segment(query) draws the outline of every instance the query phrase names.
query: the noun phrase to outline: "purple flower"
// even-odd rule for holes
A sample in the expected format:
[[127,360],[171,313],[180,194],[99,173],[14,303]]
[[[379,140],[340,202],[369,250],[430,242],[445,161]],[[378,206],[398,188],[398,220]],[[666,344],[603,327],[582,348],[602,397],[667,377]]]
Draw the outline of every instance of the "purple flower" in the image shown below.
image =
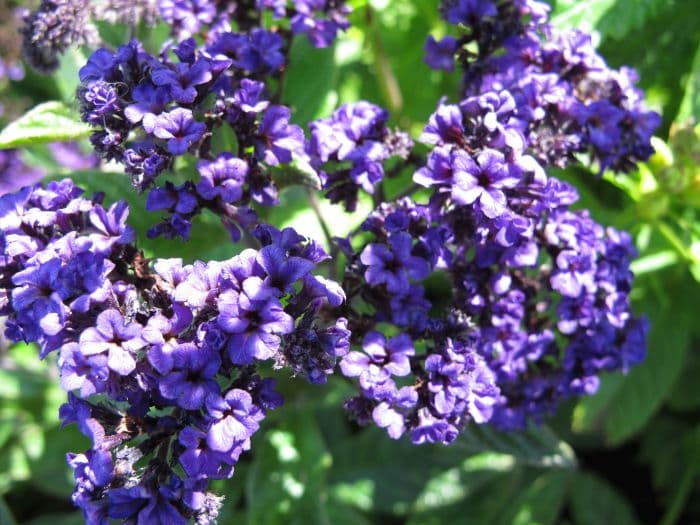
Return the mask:
[[200,59],[192,64],[182,63],[176,64],[174,70],[168,67],[161,67],[152,72],[152,80],[155,85],[167,88],[173,100],[183,104],[190,104],[194,102],[198,95],[197,86],[210,82],[213,77],[209,62],[204,59]]
[[238,67],[253,73],[257,72],[268,74],[275,72],[284,64],[285,60],[282,50],[284,43],[282,39],[278,34],[267,31],[263,29],[256,28],[251,31],[247,39],[240,48],[237,54],[237,58],[233,63]]
[[207,443],[207,433],[191,427],[187,427],[180,432],[178,440],[185,450],[179,457],[179,461],[189,478],[202,478],[221,479],[230,477],[233,473],[233,466],[237,461],[242,448],[235,448],[224,451],[213,450]]
[[464,127],[462,114],[458,106],[454,105],[445,105],[441,103],[436,112],[432,114],[425,129],[419,138],[420,141],[426,144],[442,145],[451,143],[460,145],[464,140]]
[[425,45],[425,54],[424,61],[433,69],[438,70],[453,71],[455,60],[454,55],[457,49],[458,43],[452,36],[444,36],[440,41],[436,41],[431,34],[427,39]]
[[293,319],[285,312],[276,296],[277,292],[268,286],[258,277],[250,277],[244,281],[240,292],[230,290],[222,293],[217,300],[219,312],[218,323],[225,333],[231,334],[227,345],[228,355],[233,363],[243,365],[253,363],[255,359],[264,360],[273,357],[280,344],[280,335],[290,333],[294,327]]
[[219,395],[219,388],[217,383],[214,379],[221,366],[221,361],[218,354],[218,350],[214,350],[206,346],[200,347],[193,343],[181,343],[176,346],[169,355],[172,360],[172,366],[167,374],[158,379],[159,391],[165,398],[175,400],[179,406],[188,410],[196,410],[203,407],[207,395]]
[[201,178],[197,186],[197,191],[204,199],[213,199],[219,197],[226,203],[233,203],[241,199],[243,192],[243,187],[249,168],[245,161],[226,152],[218,155],[213,161],[202,160],[196,165]]
[[502,190],[506,188],[511,188],[518,184],[518,180],[510,175],[502,154],[494,150],[486,149],[479,154],[475,162],[464,162],[464,170],[454,173],[455,184],[452,189],[452,196],[456,203],[467,205],[478,202],[479,208],[486,217],[492,219],[507,212],[507,199],[505,194]]
[[167,113],[163,113],[158,116],[154,124],[153,133],[157,138],[167,140],[167,147],[169,152],[174,155],[180,155],[186,152],[191,146],[202,138],[206,130],[206,125],[195,120],[190,109],[176,108]]
[[303,132],[300,127],[289,123],[291,113],[288,107],[282,106],[271,106],[265,111],[260,125],[258,139],[256,143],[256,154],[270,165],[292,162],[292,153],[302,152],[304,147]]
[[347,354],[341,362],[341,369],[344,375],[351,377],[360,377],[360,383],[363,383],[363,373],[366,378],[373,374],[372,366],[382,370],[387,374],[397,376],[407,376],[411,371],[409,357],[415,354],[411,338],[406,334],[401,334],[387,341],[383,334],[373,331],[367,334],[363,341],[363,353],[353,351]]
[[110,309],[101,313],[97,318],[95,327],[86,328],[81,334],[79,342],[82,353],[87,356],[106,353],[108,359],[107,364],[110,369],[123,376],[131,373],[136,367],[135,352],[145,346],[145,342],[141,337],[142,326],[134,322],[127,322],[119,311],[114,309]]
[[430,267],[426,259],[411,254],[413,244],[411,236],[403,231],[389,236],[389,246],[382,244],[368,244],[361,254],[360,259],[363,264],[367,266],[365,273],[365,278],[370,285],[377,286],[385,283],[389,292],[399,294],[406,293],[409,288],[409,278],[420,280],[426,278],[430,271]]
[[133,104],[127,106],[124,111],[125,116],[131,123],[135,124],[143,121],[144,130],[148,133],[153,133],[157,116],[163,112],[166,106],[171,100],[168,89],[164,87],[155,87],[149,82],[143,82],[134,88],[132,92]]
[[248,392],[238,389],[232,389],[222,398],[218,396],[212,396],[207,399],[206,404],[207,411],[214,421],[207,433],[207,445],[211,450],[219,452],[229,452],[234,446],[248,448],[246,444],[259,427],[259,423],[263,415],[261,410],[253,403],[253,399]]

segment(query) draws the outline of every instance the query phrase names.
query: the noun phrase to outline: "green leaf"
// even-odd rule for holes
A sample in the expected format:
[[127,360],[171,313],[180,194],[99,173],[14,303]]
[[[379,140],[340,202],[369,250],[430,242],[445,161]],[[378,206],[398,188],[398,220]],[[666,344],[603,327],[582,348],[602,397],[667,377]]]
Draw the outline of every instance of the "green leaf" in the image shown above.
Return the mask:
[[536,479],[526,487],[512,504],[507,506],[506,514],[502,520],[503,525],[552,525],[556,522],[567,493],[567,488],[573,476],[572,471],[548,471]]
[[69,107],[59,101],[49,101],[36,106],[0,131],[0,149],[15,148],[49,142],[73,140],[89,136],[91,130],[89,126],[81,122],[77,114]]
[[254,443],[255,457],[246,478],[247,523],[251,525],[304,524],[320,524],[329,523],[325,502],[327,498],[325,479],[332,462],[313,414],[307,410],[298,410],[288,407],[287,411],[275,425],[275,429],[261,434],[261,442]]
[[572,468],[576,466],[576,461],[574,453],[570,446],[561,440],[546,426],[533,426],[526,431],[516,432],[505,432],[499,431],[488,425],[470,425],[453,445],[473,453],[483,451],[490,451],[509,455],[519,464],[542,467],[557,468]]
[[43,514],[25,523],[25,525],[83,525],[85,522],[80,512],[74,512],[70,513],[59,513]]
[[580,473],[571,484],[570,496],[571,508],[575,525],[599,525],[604,524],[627,525],[637,525],[638,521],[629,503],[609,483],[595,475],[588,473]]
[[691,70],[685,83],[685,90],[675,121],[679,125],[687,122],[692,119],[696,122],[700,121],[700,46],[695,53],[692,65]]
[[56,85],[61,95],[62,100],[69,103],[75,99],[76,93],[79,83],[79,69],[87,63],[87,58],[80,48],[72,46],[61,55],[59,69],[54,73],[53,78],[55,79]]
[[[641,430],[667,396],[680,373],[689,344],[690,334],[689,326],[695,322],[694,305],[698,304],[698,286],[666,279],[662,283],[663,289],[653,293],[649,290],[640,310],[646,313],[652,324],[648,340],[647,358],[641,364],[633,368],[610,400],[604,426],[607,439],[611,444],[619,444]],[[662,275],[657,273],[654,277]]]
[[293,43],[290,54],[290,67],[285,79],[284,92],[284,101],[293,108],[293,117],[295,121],[303,125],[313,119],[323,116],[334,108],[337,97],[333,90],[338,80],[337,67],[334,60],[334,47],[322,49],[312,49],[306,38],[296,38]]
[[10,509],[2,497],[0,495],[0,525],[16,525],[16,521]]
[[288,164],[277,166],[273,166],[269,168],[273,180],[279,189],[295,185],[300,185],[309,187],[315,190],[321,190],[322,183],[317,172],[310,165],[300,162],[295,162],[292,164]]
[[595,29],[598,23],[603,17],[614,5],[616,0],[591,0],[583,2],[579,0],[558,0],[550,21],[557,29],[570,29],[575,28],[590,32]]
[[[635,30],[641,28],[644,24],[655,16],[659,9],[668,3],[667,0],[616,0],[604,13],[596,25],[596,29],[605,37],[610,37],[616,39],[620,39],[626,36]],[[577,2],[580,4],[586,4],[586,2]]]
[[[474,465],[452,481],[457,487],[444,487],[450,490],[463,492],[464,497],[455,501],[435,501],[441,504],[426,508],[417,508],[409,515],[408,525],[442,525],[448,523],[458,523],[462,525],[505,524],[508,518],[503,514],[509,514],[511,505],[521,492],[522,487],[534,482],[534,474],[521,467],[504,469],[493,461],[494,454],[484,455],[484,459],[493,458],[482,462],[481,466]],[[512,461],[509,467],[514,467]]]

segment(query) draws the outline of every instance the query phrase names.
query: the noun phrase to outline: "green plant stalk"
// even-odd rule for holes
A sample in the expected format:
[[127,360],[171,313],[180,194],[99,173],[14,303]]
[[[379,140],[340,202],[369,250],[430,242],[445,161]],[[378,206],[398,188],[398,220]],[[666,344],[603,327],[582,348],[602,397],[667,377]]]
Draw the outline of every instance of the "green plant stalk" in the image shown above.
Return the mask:
[[385,49],[381,36],[381,31],[378,22],[374,13],[369,5],[366,7],[366,18],[369,28],[369,44],[374,56],[373,64],[375,72],[375,76],[389,108],[391,112],[396,114],[400,113],[403,108],[403,98],[399,84]]
[[686,469],[679,485],[675,493],[672,502],[659,525],[674,525],[677,521],[693,488],[693,484],[697,471],[697,462],[692,462]]

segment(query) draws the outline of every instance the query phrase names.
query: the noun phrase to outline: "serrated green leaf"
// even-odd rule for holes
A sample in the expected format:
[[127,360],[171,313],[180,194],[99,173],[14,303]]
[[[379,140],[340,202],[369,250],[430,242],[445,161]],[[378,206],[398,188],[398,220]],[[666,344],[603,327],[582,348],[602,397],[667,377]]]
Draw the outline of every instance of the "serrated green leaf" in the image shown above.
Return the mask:
[[638,521],[631,506],[617,490],[606,481],[591,473],[579,473],[571,484],[570,496],[571,508],[575,525],[599,525],[604,524],[627,525],[637,525]]
[[90,135],[91,129],[88,125],[81,122],[76,112],[61,102],[55,101],[49,101],[38,105],[5,127],[0,133],[0,149],[14,148],[50,142],[76,140]]

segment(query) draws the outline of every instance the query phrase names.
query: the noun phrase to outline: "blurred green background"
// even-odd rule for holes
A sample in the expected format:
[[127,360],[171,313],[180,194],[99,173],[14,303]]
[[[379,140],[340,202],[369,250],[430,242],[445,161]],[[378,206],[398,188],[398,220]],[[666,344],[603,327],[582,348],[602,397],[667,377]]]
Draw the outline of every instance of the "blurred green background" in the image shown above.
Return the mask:
[[[432,524],[700,524],[700,366],[698,308],[700,301],[700,137],[700,35],[699,0],[562,0],[553,3],[555,27],[591,30],[610,66],[636,67],[651,106],[664,115],[653,158],[634,173],[599,178],[581,167],[556,174],[575,183],[581,194],[580,207],[589,208],[596,221],[631,231],[641,254],[636,263],[635,310],[653,321],[647,360],[628,374],[607,375],[597,396],[565,404],[546,426],[516,434],[500,434],[488,429],[471,429],[451,447],[416,446],[390,440],[381,429],[361,429],[348,422],[340,406],[350,391],[345,382],[333,378],[326,387],[314,387],[278,374],[287,404],[268,418],[231,480],[217,484],[227,500],[219,524],[427,525]],[[313,50],[304,39],[295,43],[284,97],[298,123],[329,114],[340,103],[364,98],[389,108],[393,122],[417,135],[442,94],[456,95],[458,76],[429,70],[422,61],[424,36],[444,34],[447,29],[437,13],[435,0],[355,0],[352,27],[331,49]],[[64,459],[66,451],[83,449],[88,443],[73,426],[59,431],[58,408],[66,395],[59,389],[54,359],[39,362],[34,347],[0,343],[0,524],[65,525],[83,523],[69,502],[73,484]],[[221,259],[236,252],[215,217],[203,216],[193,230],[192,242],[146,241],[145,230],[158,219],[145,213],[143,199],[130,191],[128,180],[119,173],[70,172],[87,189],[105,191],[109,200],[126,198],[132,206],[132,219],[148,256]],[[48,80],[29,72],[23,81],[2,84],[0,89],[6,121],[42,100],[61,100],[73,106],[78,69],[87,55],[77,49],[65,54],[60,70]],[[291,225],[321,240],[320,226],[307,206],[304,190],[291,187],[283,192],[283,205],[269,212],[268,220],[279,226]],[[364,202],[355,216],[347,216],[333,205],[322,205],[341,235],[360,222],[371,204]],[[63,176],[44,146],[27,148],[24,159],[46,170],[49,177]],[[125,27],[102,27],[104,38],[118,44],[126,39]],[[153,45],[163,39],[163,28],[145,36]]]

